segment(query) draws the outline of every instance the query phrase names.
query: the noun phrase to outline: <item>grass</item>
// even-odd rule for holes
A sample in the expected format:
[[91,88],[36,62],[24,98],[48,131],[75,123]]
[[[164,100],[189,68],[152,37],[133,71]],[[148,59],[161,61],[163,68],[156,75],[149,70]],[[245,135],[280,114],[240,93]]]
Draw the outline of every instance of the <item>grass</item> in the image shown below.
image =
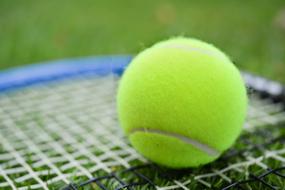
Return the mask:
[[54,59],[94,55],[117,54],[134,54],[157,41],[173,36],[182,35],[196,37],[215,44],[231,56],[241,69],[247,70],[267,77],[285,82],[285,4],[283,0],[277,0],[229,1],[224,0],[212,1],[208,0],[196,1],[161,1],[133,1],[129,0],[121,1],[96,1],[92,0],[78,1],[72,0],[48,1],[28,0],[24,1],[18,0],[1,0],[0,5],[0,69]]

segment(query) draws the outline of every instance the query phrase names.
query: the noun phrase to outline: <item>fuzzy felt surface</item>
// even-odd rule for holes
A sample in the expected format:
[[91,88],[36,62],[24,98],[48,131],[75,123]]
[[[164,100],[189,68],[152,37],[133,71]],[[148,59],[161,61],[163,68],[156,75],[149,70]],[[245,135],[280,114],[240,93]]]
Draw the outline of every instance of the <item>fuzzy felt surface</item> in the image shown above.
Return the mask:
[[[213,46],[199,40],[183,38],[174,38],[157,44],[139,54],[131,63],[125,72],[120,82],[117,97],[117,104],[120,123],[126,134],[130,136],[131,142],[136,149],[142,154],[153,161],[160,164],[175,168],[188,167],[193,167],[205,164],[217,158],[217,156],[212,156],[202,150],[198,153],[196,148],[182,141],[178,138],[170,137],[164,134],[147,134],[142,131],[136,131],[133,129],[151,129],[163,131],[185,136],[200,143],[208,146],[221,153],[230,147],[240,134],[245,118],[247,106],[247,98],[245,86],[238,70],[232,63],[225,54]],[[160,158],[155,158],[160,155]]]

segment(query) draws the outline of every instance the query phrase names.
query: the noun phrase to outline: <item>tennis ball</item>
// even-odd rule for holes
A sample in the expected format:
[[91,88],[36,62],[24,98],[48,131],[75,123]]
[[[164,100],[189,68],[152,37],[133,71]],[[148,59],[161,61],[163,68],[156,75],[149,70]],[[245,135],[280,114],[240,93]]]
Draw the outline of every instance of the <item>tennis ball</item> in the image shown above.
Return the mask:
[[120,124],[135,149],[147,158],[156,163],[172,168],[179,168],[196,167],[214,161],[235,142],[241,131],[245,118],[247,106],[247,98],[245,85],[238,70],[226,55],[214,46],[199,40],[180,37],[158,43],[142,52],[132,60],[121,79],[117,96],[117,105]]

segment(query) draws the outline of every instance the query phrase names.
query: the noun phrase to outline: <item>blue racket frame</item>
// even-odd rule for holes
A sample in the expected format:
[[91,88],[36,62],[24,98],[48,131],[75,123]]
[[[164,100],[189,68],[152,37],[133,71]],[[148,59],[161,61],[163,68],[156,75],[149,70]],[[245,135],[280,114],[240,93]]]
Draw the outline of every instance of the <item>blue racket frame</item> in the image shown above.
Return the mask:
[[[108,56],[98,56],[78,58],[58,60],[34,64],[0,71],[0,93],[12,90],[16,90],[20,88],[25,87],[32,85],[61,80],[70,78],[78,76],[89,75],[103,76],[109,74],[121,75],[125,69],[132,59],[132,55],[112,55]],[[253,89],[258,92],[270,97],[275,100],[285,102],[285,87],[281,84],[275,81],[268,80],[264,78],[250,74],[251,73],[242,72],[242,74],[248,87]]]
[[20,67],[4,70],[0,72],[0,92],[8,91],[32,85],[37,84],[70,78],[72,77],[81,76],[86,74],[91,75],[103,75],[112,74],[121,75],[126,67],[132,59],[132,56],[126,55],[120,55],[116,56],[104,56],[92,57],[69,59],[59,60],[34,64],[26,66]]

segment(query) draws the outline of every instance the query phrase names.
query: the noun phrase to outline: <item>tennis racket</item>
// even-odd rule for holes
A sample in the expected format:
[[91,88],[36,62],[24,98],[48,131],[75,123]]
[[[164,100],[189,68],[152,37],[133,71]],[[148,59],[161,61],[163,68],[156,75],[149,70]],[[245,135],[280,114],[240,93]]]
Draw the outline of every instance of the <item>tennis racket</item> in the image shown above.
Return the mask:
[[0,189],[26,190],[35,189],[62,189],[66,190],[85,189],[115,189],[119,190],[148,189],[170,190],[177,189],[271,189],[276,190],[285,189],[285,113],[284,109],[285,95],[284,87],[279,83],[246,73],[243,76],[249,89],[250,104],[246,123],[242,134],[233,147],[227,151],[215,162],[195,169],[179,170],[171,170],[153,164],[137,153],[130,145],[120,128],[117,120],[115,98],[118,83],[124,70],[132,58],[128,56],[108,56],[106,57],[92,57],[57,61],[38,64],[4,71],[0,72]]

